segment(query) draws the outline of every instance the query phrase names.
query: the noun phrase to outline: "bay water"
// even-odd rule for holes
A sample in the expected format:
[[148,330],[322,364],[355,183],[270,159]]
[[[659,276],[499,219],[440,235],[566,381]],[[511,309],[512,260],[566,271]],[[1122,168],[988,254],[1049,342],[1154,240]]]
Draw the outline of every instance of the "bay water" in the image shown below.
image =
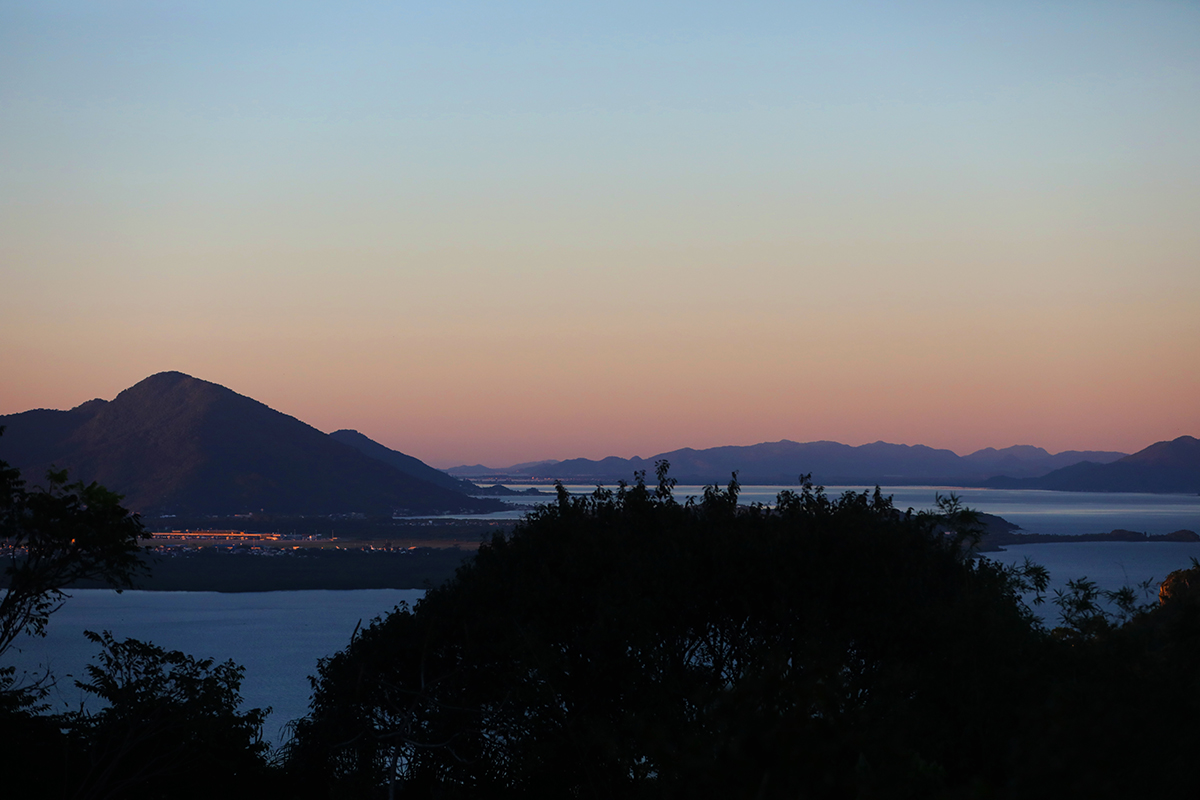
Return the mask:
[[317,673],[317,661],[347,647],[356,626],[365,625],[404,602],[413,605],[425,594],[423,590],[293,591],[245,593],[73,590],[69,599],[51,617],[45,638],[23,637],[6,656],[6,662],[32,678],[49,670],[56,681],[48,699],[54,711],[76,710],[88,698],[73,682],[84,677],[84,669],[99,649],[82,635],[85,630],[110,630],[116,639],[134,638],[219,663],[229,659],[245,668],[242,709],[271,707],[262,735],[276,746],[287,737],[286,724],[308,713],[309,676]]
[[[286,723],[307,714],[310,690],[308,676],[316,674],[317,660],[346,647],[355,628],[403,603],[415,604],[425,593],[417,590],[306,591],[254,593],[168,592],[78,590],[52,618],[45,638],[22,638],[6,661],[33,676],[49,668],[57,681],[49,699],[55,710],[77,708],[86,697],[74,684],[98,649],[83,637],[83,630],[110,630],[117,639],[131,637],[218,662],[230,659],[245,667],[243,708],[272,706],[263,734],[276,745],[287,737]],[[1119,528],[1159,535],[1181,529],[1200,531],[1200,496],[1120,493],[1072,493],[936,487],[882,487],[898,508],[932,509],[937,496],[955,493],[971,508],[1000,516],[1030,532],[1074,535],[1105,532]],[[1124,542],[1017,545],[986,557],[1019,565],[1027,557],[1051,570],[1052,588],[1062,588],[1068,579],[1087,577],[1106,590],[1163,578],[1171,571],[1191,565],[1191,558],[1200,559],[1200,543]],[[743,486],[739,502],[772,504],[784,486]],[[534,503],[551,501],[553,496],[505,498],[514,507],[500,518],[519,518]],[[680,499],[703,496],[703,486],[678,486],[675,495]],[[1049,605],[1038,609],[1048,625],[1056,621],[1056,611]],[[825,489],[832,496],[875,487],[838,487]],[[591,493],[593,485],[567,486],[575,493]]]

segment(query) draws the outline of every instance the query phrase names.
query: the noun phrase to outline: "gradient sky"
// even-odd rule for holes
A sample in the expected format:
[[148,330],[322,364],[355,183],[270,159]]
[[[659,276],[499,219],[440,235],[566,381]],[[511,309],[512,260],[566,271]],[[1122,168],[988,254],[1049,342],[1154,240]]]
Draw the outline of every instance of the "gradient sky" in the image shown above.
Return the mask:
[[1137,450],[1155,441],[1200,432],[1200,5],[1194,2],[566,3],[6,2],[0,5],[0,414],[107,398],[156,371],[177,370],[225,385],[327,431],[348,426],[437,466],[573,457],[644,456],[671,449],[791,439],[923,443],[964,453],[986,446]]

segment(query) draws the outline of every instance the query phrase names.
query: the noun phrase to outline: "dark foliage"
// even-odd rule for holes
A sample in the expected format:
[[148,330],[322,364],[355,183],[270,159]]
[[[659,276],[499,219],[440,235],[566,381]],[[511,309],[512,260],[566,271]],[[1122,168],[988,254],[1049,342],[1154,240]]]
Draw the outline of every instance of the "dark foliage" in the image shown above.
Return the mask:
[[265,711],[258,709],[237,713],[243,669],[230,661],[218,664],[131,639],[116,641],[108,631],[86,635],[102,648],[95,664],[87,666],[88,680],[77,685],[104,703],[97,712],[80,711],[58,718],[68,737],[65,765],[72,778],[73,796],[93,798],[208,798],[221,796],[256,797],[267,787],[266,746],[260,737]]
[[[579,498],[558,487],[557,503],[530,515],[509,534],[499,534],[413,610],[403,607],[354,634],[346,650],[319,663],[310,715],[297,723],[282,769],[268,767],[259,710],[238,713],[241,669],[105,634],[88,634],[102,652],[79,686],[104,703],[99,709],[49,716],[37,707],[37,686],[5,693],[0,708],[0,767],[7,793],[29,798],[369,797],[1088,797],[1191,796],[1200,689],[1200,565],[1168,577],[1157,605],[1141,602],[1136,591],[1105,592],[1081,578],[1054,596],[1062,624],[1049,632],[1021,598],[1040,602],[1049,578],[1039,566],[1008,568],[973,556],[982,529],[976,516],[948,497],[931,513],[900,512],[878,491],[831,498],[805,480],[771,507],[739,507],[737,479],[680,504],[663,462],[656,487],[637,482]],[[0,514],[11,553],[5,629],[38,633],[61,599],[64,581],[91,575],[122,585],[137,570],[137,522],[108,491],[51,474],[47,489],[27,490],[15,472],[0,462]]]
[[[4,594],[0,602],[0,657],[21,634],[43,635],[50,614],[63,604],[64,588],[79,580],[94,580],[117,588],[128,587],[143,565],[138,539],[143,530],[140,520],[121,505],[121,497],[96,484],[69,483],[66,471],[50,470],[44,487],[27,488],[18,471],[0,460],[0,554],[5,560],[3,575]],[[24,702],[37,695],[13,686],[13,669],[0,667],[0,695],[6,695],[7,702]]]
[[269,797],[278,784],[267,763],[267,746],[260,737],[265,711],[258,709],[238,713],[243,669],[228,661],[220,665],[132,639],[117,641],[108,633],[87,632],[87,637],[101,648],[95,663],[87,667],[87,680],[75,684],[96,699],[91,708],[53,716],[11,712],[0,716],[4,744],[0,756],[6,789],[23,798],[74,798],[78,800],[156,800],[223,797]]
[[403,607],[356,634],[347,650],[319,664],[311,715],[297,726],[289,766],[317,796],[362,797],[372,794],[437,797],[580,796],[922,797],[1004,789],[1013,779],[1014,740],[1027,730],[1043,686],[1040,675],[1058,643],[1039,629],[1019,594],[1045,578],[1036,570],[1014,570],[968,557],[976,533],[971,515],[951,500],[936,514],[901,513],[877,491],[831,499],[805,482],[800,493],[784,492],[775,508],[737,508],[738,484],[709,488],[698,502],[676,503],[664,463],[656,489],[642,482],[576,499],[560,489],[558,503],[530,516],[510,537],[497,537],[445,587],[431,592],[415,611]]
[[[134,640],[116,641],[106,632],[87,636],[102,647],[97,664],[87,667],[88,680],[76,684],[102,702],[99,709],[49,716],[41,703],[55,678],[49,674],[19,682],[13,667],[0,667],[0,774],[5,798],[155,798],[262,797],[267,785],[266,747],[259,737],[264,711],[237,712],[242,670],[231,662],[219,665]],[[0,522],[7,559],[5,595],[0,603],[0,655],[22,634],[43,635],[50,616],[65,600],[64,588],[77,581],[91,579],[119,588],[128,585],[141,568],[140,521],[120,504],[121,497],[95,484],[69,483],[65,471],[50,471],[45,488],[27,489],[16,470],[0,461]]]

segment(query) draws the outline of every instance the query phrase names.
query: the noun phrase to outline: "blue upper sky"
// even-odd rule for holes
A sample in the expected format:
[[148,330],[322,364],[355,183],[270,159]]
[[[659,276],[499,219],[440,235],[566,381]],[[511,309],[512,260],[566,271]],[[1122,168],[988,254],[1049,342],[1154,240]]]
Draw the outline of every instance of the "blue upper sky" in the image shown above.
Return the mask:
[[[0,369],[20,379],[0,392],[0,413],[112,393],[159,369],[181,369],[261,397],[326,427],[359,427],[390,444],[445,462],[620,454],[781,438],[920,441],[964,450],[1017,443],[1133,450],[1192,424],[1200,386],[1173,373],[1181,361],[1200,362],[1200,225],[1200,6],[1190,2],[596,3],[8,2],[0,6],[0,328]],[[678,426],[628,425],[627,414],[651,403],[674,409]],[[463,374],[512,387],[475,402]],[[731,374],[734,387],[713,394],[696,374]],[[562,410],[538,417],[526,410],[531,391]],[[767,354],[766,345],[813,354],[803,363]],[[666,365],[638,350],[654,342],[671,345]],[[824,423],[794,419],[798,395]],[[582,438],[580,420],[599,420],[601,439]],[[345,389],[312,390],[314,375]]]

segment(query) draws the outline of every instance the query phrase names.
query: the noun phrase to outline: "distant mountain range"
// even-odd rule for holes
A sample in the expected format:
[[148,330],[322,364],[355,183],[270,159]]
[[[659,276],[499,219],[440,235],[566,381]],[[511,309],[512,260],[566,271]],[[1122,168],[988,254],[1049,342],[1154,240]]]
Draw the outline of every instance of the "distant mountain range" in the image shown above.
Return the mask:
[[171,371],[146,378],[108,402],[96,399],[68,411],[40,409],[0,417],[0,458],[21,469],[28,482],[40,483],[48,467],[70,468],[72,478],[98,482],[125,496],[125,505],[144,514],[231,514],[253,512],[316,514],[358,512],[374,514],[427,514],[494,511],[504,507],[497,501],[467,496],[473,485],[444,474],[407,455],[393,451],[353,431],[326,434],[294,418],[219,385]]
[[1089,461],[1068,466],[1037,478],[1016,479],[1008,477],[996,477],[985,484],[994,488],[1027,488],[1064,491],[1103,491],[1200,493],[1200,439],[1190,436],[1182,436],[1173,440],[1156,443],[1136,453],[1109,463],[1097,463]]
[[533,462],[495,470],[477,466],[452,468],[450,474],[466,478],[555,478],[570,482],[630,480],[635,470],[646,470],[652,476],[655,462],[666,459],[671,465],[671,474],[681,482],[698,484],[727,481],[734,470],[739,471],[739,480],[748,484],[794,484],[801,473],[812,473],[814,481],[829,485],[846,484],[980,484],[998,475],[1027,478],[1045,475],[1059,468],[1086,461],[1104,464],[1123,458],[1125,453],[1101,451],[1070,451],[1052,454],[1039,447],[1018,446],[1001,449],[987,448],[962,457],[949,450],[877,442],[856,447],[829,441],[801,443],[784,440],[747,446],[728,446],[699,450],[688,448],[662,453],[648,458],[607,458],[596,461],[585,459]]
[[1200,440],[1189,436],[1158,443],[1132,455],[1105,451],[1070,451],[1052,454],[1039,447],[986,448],[961,457],[949,450],[878,442],[855,447],[828,441],[801,443],[786,440],[756,445],[677,450],[643,458],[578,459],[530,462],[498,470],[477,465],[440,471],[350,429],[328,434],[224,387],[173,371],[148,377],[110,401],[92,400],[68,411],[40,409],[0,417],[0,458],[20,468],[28,481],[39,483],[50,466],[70,469],[73,478],[96,481],[124,495],[128,506],[145,514],[230,514],[257,511],[286,514],[487,512],[504,508],[498,501],[471,495],[503,493],[503,489],[482,490],[469,479],[521,481],[533,479],[612,484],[644,469],[652,479],[656,461],[669,460],[673,477],[685,484],[724,483],[735,470],[744,484],[794,484],[803,472],[822,485],[945,485],[1085,491],[1200,492]]
[[636,470],[644,470],[652,477],[656,461],[669,460],[673,477],[685,484],[724,483],[735,469],[744,484],[794,484],[802,473],[812,473],[814,482],[827,485],[907,485],[922,484],[1079,491],[1200,492],[1200,444],[1194,437],[1184,436],[1172,441],[1157,443],[1132,455],[1108,451],[1068,451],[1052,454],[1040,447],[1016,446],[1002,449],[986,448],[961,457],[949,450],[877,442],[856,447],[828,441],[801,443],[785,440],[757,445],[675,450],[646,458],[579,459],[530,462],[496,470],[478,465],[450,468],[449,473],[458,477],[493,480],[559,479],[568,482],[584,483],[629,480]]

